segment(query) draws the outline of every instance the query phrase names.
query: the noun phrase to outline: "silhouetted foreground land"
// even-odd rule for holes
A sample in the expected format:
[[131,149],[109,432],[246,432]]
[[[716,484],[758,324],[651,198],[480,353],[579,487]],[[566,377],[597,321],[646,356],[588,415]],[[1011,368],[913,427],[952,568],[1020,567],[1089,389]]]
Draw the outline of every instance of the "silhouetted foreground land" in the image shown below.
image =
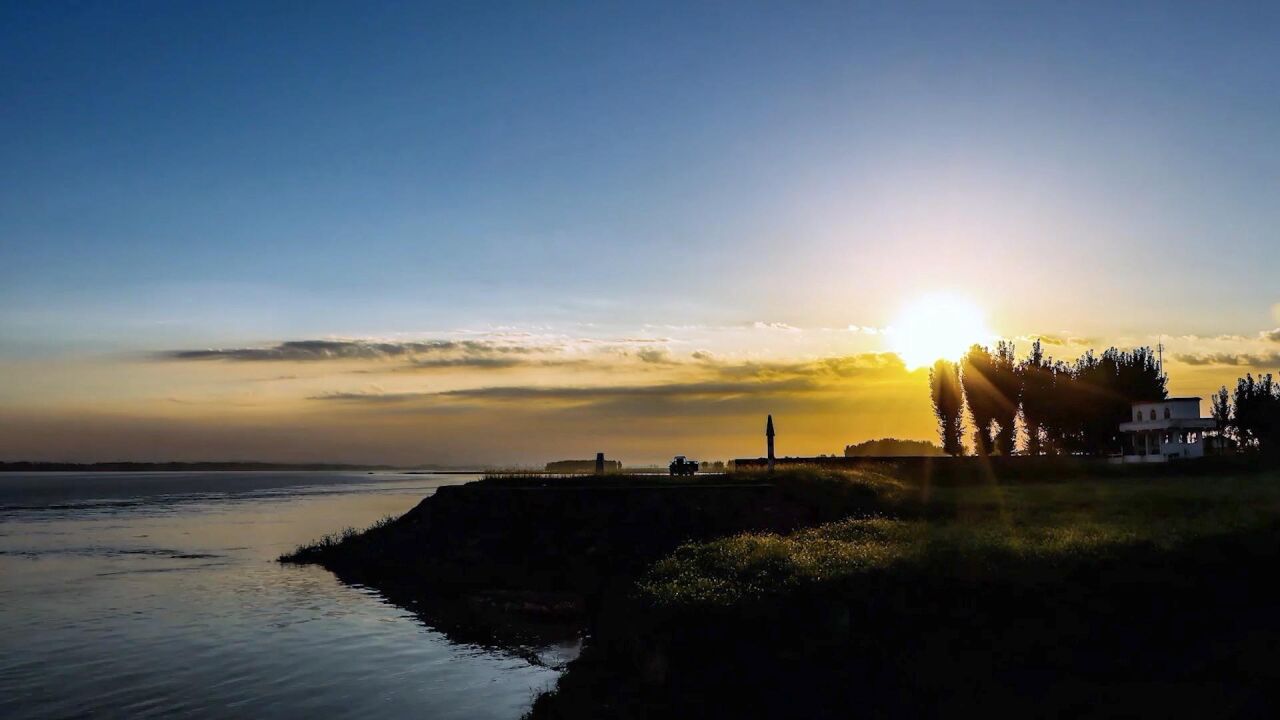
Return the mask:
[[562,614],[587,623],[590,640],[553,691],[537,699],[532,717],[827,717],[955,714],[976,711],[1034,715],[1253,716],[1272,713],[1280,680],[1280,596],[1271,588],[1280,555],[1280,473],[1250,465],[1218,463],[1129,470],[1065,463],[943,463],[870,463],[855,469],[790,468],[770,476],[743,473],[684,484],[654,483],[652,478],[497,480],[444,489],[403,518],[293,558],[321,562],[349,579],[441,597],[473,595],[468,607],[508,606],[527,616]]
[[783,488],[755,476],[727,481],[725,476],[675,479],[656,475],[563,476],[559,477],[502,475],[464,485],[443,487],[404,516],[386,521],[359,534],[352,529],[297,550],[281,560],[320,563],[346,581],[376,587],[396,601],[433,616],[428,623],[469,642],[522,644],[536,640],[540,631],[554,638],[567,632],[567,625],[580,631],[606,597],[628,594],[644,569],[688,539],[708,539],[748,529],[787,531],[844,516],[840,506],[822,506],[796,496],[796,487]]

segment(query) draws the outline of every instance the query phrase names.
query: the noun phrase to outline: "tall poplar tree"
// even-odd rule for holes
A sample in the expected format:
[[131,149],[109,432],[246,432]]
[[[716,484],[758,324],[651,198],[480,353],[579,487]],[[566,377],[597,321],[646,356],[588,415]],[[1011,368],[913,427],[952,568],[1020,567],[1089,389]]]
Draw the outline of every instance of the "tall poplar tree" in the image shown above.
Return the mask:
[[958,366],[954,363],[939,359],[930,370],[930,383],[933,408],[937,419],[939,435],[944,452],[952,456],[963,455],[963,414],[964,404]]
[[961,380],[965,398],[974,427],[974,443],[977,454],[984,456],[993,452],[992,424],[996,415],[996,398],[998,394],[992,382],[993,368],[992,356],[986,347],[974,344],[963,357]]
[[1037,339],[1033,344],[1029,356],[1018,366],[1022,381],[1021,410],[1027,436],[1026,453],[1030,455],[1039,455],[1044,453],[1044,428],[1047,422],[1051,422],[1054,375],[1052,362],[1045,357],[1041,341]]
[[1015,347],[1012,342],[998,341],[991,363],[990,378],[993,392],[992,399],[992,408],[994,419],[999,427],[995,439],[995,451],[1006,456],[1014,454],[1016,439],[1016,423],[1023,390],[1022,379],[1015,356]]
[[1216,423],[1216,430],[1219,437],[1224,439],[1229,437],[1233,422],[1231,393],[1224,384],[1211,398],[1212,410],[1212,416]]

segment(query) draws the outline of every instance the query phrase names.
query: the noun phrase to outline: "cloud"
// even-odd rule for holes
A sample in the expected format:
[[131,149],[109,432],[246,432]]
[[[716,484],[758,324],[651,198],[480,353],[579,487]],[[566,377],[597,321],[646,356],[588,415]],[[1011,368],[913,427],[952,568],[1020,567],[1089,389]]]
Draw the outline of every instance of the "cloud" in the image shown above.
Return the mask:
[[[902,370],[900,359],[891,354],[869,354],[801,361],[748,361],[728,359],[703,349],[676,356],[666,344],[672,340],[654,337],[628,337],[608,339],[543,338],[517,343],[510,340],[478,339],[438,339],[407,341],[384,341],[368,339],[322,339],[287,341],[270,345],[221,348],[169,350],[155,356],[168,361],[247,363],[295,362],[321,364],[325,363],[372,362],[380,365],[372,367],[367,365],[347,371],[364,374],[443,371],[462,369],[480,372],[527,368],[532,369],[575,368],[610,372],[629,368],[664,369],[674,372],[728,380],[754,379],[758,380],[812,376],[845,377],[885,368]],[[789,328],[775,323],[770,329]]]
[[769,322],[757,321],[751,324],[754,329],[763,330],[773,330],[789,332],[799,332],[800,328],[781,322]]
[[647,348],[637,352],[636,355],[642,362],[653,364],[662,364],[673,362],[669,351],[665,348]]
[[1098,338],[1086,337],[1080,337],[1058,334],[1032,334],[1018,337],[1014,339],[1019,342],[1027,342],[1032,343],[1038,340],[1044,345],[1057,346],[1095,346],[1102,343]]
[[[385,393],[375,386],[373,391],[327,393],[310,397],[315,400],[378,404],[418,401],[434,404],[462,401],[470,403],[505,402],[525,402],[573,405],[636,405],[658,402],[713,403],[754,398],[793,396],[846,390],[851,379],[905,380],[911,376],[898,356],[890,353],[869,353],[857,355],[830,357],[798,362],[727,362],[718,360],[708,354],[698,362],[685,362],[686,368],[695,370],[702,377],[647,384],[593,385],[496,385],[428,392]],[[662,361],[675,365],[679,364],[664,352]]]
[[518,357],[472,356],[437,358],[420,358],[412,361],[411,368],[416,369],[459,368],[503,369],[521,366],[530,363],[526,359]]
[[1205,335],[1187,334],[1177,336],[1173,339],[1188,343],[1205,342],[1216,342],[1237,343],[1259,341],[1273,341],[1280,342],[1280,328],[1272,330],[1264,330],[1252,335],[1232,334]]
[[492,341],[470,340],[433,340],[409,342],[389,342],[366,340],[303,340],[283,342],[265,347],[174,350],[160,353],[160,359],[177,360],[218,360],[251,362],[266,361],[284,361],[307,362],[345,360],[381,360],[416,357],[426,355],[485,356],[524,355],[552,351],[551,347],[496,343]]
[[378,404],[399,403],[431,397],[433,393],[417,392],[394,393],[372,392],[331,392],[309,397],[308,400],[334,401],[358,403],[374,403]]
[[[509,356],[474,356],[431,358],[415,358],[410,364],[393,368],[394,372],[423,372],[435,370],[461,369],[486,370],[504,370],[516,368],[533,368],[537,369],[558,368],[609,368],[613,363],[603,358],[573,357],[549,357]],[[357,370],[352,372],[366,374],[379,374],[384,371]]]
[[1280,353],[1267,353],[1259,354],[1218,352],[1220,353],[1186,354],[1175,354],[1174,359],[1185,364],[1195,366],[1203,366],[1216,365],[1250,367],[1267,367],[1280,366]]
[[802,378],[790,378],[785,380],[680,382],[622,386],[541,386],[525,385],[491,386],[421,393],[338,392],[312,396],[311,400],[356,407],[383,417],[407,414],[450,415],[478,413],[501,418],[543,416],[624,419],[628,422],[661,418],[715,417],[741,413],[802,407],[814,407],[844,399],[841,393],[826,393],[820,383]]
[[881,374],[904,374],[908,372],[901,358],[896,353],[864,353],[854,355],[826,357],[813,360],[799,361],[717,362],[715,366],[718,373],[725,378],[749,378],[811,377],[829,380]]
[[736,382],[719,381],[590,387],[498,386],[443,391],[435,395],[442,397],[507,401],[534,400],[591,401],[640,397],[685,399],[704,399],[746,395],[759,395],[779,393],[811,392],[820,389],[819,384],[800,378],[793,378],[788,380]]
[[573,342],[583,345],[595,345],[618,346],[664,344],[673,342],[673,339],[668,337],[622,337],[618,338],[577,338]]

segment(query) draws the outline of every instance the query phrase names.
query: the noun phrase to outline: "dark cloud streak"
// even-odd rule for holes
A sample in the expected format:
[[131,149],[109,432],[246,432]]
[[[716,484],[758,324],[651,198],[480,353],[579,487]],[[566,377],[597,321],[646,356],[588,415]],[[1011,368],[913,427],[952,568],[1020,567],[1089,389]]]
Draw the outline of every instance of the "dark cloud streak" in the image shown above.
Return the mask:
[[382,342],[362,340],[304,340],[283,342],[273,346],[240,348],[177,350],[162,352],[158,357],[169,360],[218,360],[251,362],[276,361],[314,362],[318,361],[410,359],[425,355],[453,355],[461,357],[494,357],[526,355],[553,351],[559,348],[552,347],[500,344],[488,341],[466,340],[436,340],[409,342]]
[[419,400],[432,397],[436,393],[385,393],[363,392],[334,392],[308,397],[309,400],[380,404],[388,404],[406,402],[414,400]]
[[1245,353],[1232,353],[1221,352],[1217,353],[1197,354],[1175,354],[1175,359],[1182,363],[1193,366],[1206,366],[1215,365],[1249,367],[1265,367],[1280,366],[1280,353],[1253,354]]
[[718,381],[657,384],[652,385],[583,387],[497,386],[444,391],[435,394],[442,397],[506,401],[531,400],[594,401],[632,397],[707,398],[784,393],[811,392],[822,389],[820,385],[801,377],[777,381],[730,382]]

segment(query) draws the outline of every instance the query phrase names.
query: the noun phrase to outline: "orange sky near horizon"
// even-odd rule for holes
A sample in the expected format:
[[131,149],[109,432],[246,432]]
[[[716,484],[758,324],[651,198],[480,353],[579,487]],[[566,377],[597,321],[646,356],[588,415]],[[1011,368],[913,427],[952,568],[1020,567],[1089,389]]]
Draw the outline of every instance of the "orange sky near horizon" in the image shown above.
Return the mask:
[[[0,389],[0,459],[68,461],[255,460],[291,462],[537,466],[554,459],[590,457],[598,451],[632,464],[657,463],[677,453],[713,461],[763,453],[763,419],[771,412],[778,426],[778,452],[785,455],[840,454],[846,444],[883,437],[936,440],[925,367],[907,367],[898,353],[909,347],[924,353],[995,340],[981,316],[964,332],[933,333],[931,323],[968,301],[954,295],[908,303],[891,325],[812,328],[760,322],[718,327],[640,327],[628,333],[592,336],[510,328],[437,334],[430,337],[338,338],[48,359],[0,361],[6,381]],[[1247,372],[1261,372],[1275,366],[1280,334],[1262,329],[1256,335],[1095,338],[1064,332],[1041,334],[1048,354],[1069,361],[1088,349],[1164,344],[1171,394],[1205,396]],[[1033,338],[1021,334],[1010,338],[1024,354]]]

